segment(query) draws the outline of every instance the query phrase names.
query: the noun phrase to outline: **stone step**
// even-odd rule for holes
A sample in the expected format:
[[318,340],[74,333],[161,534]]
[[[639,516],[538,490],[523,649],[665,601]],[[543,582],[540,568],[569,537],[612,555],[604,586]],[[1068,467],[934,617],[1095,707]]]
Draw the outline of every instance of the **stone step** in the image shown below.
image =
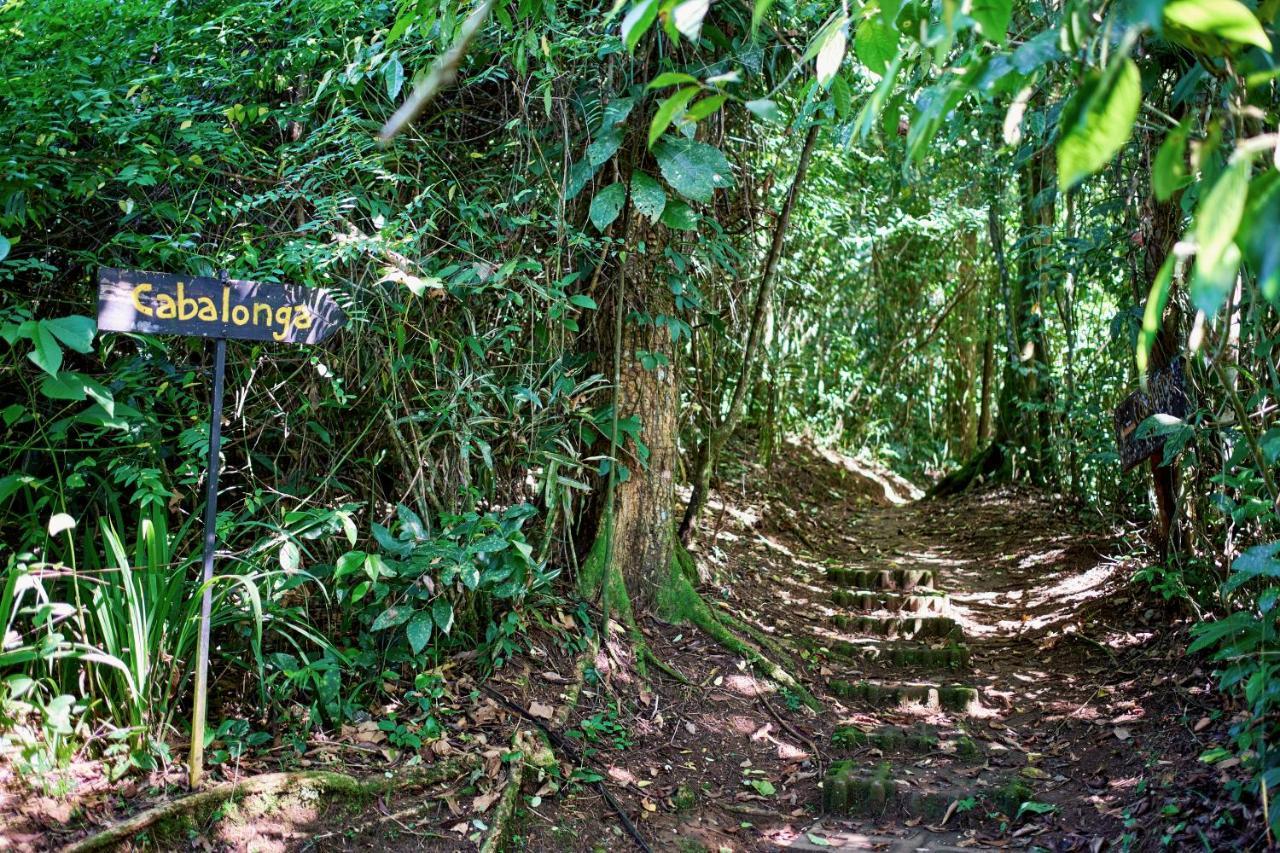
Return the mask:
[[955,801],[972,797],[986,815],[995,810],[1012,821],[1023,803],[1032,799],[1034,791],[1021,779],[981,779],[961,784],[940,780],[927,781],[897,773],[889,762],[871,766],[848,760],[833,763],[826,773],[823,783],[823,806],[827,813],[859,817],[876,817],[895,814],[929,823],[939,820]]
[[832,623],[841,630],[885,638],[922,639],[942,639],[959,641],[963,639],[963,633],[958,624],[950,617],[938,616],[905,617],[899,616],[880,617],[864,615],[835,614],[831,618]]
[[940,685],[928,683],[882,683],[867,681],[854,682],[835,680],[830,683],[831,692],[842,698],[865,703],[874,707],[896,707],[917,706],[965,714],[972,713],[981,708],[978,692],[976,688],[960,685]]
[[910,727],[884,725],[868,731],[855,726],[840,727],[832,734],[832,743],[836,748],[851,749],[874,748],[883,753],[905,753],[918,755],[938,752],[952,755],[964,761],[974,761],[983,759],[982,752],[974,740],[962,732],[947,736],[941,735],[936,727],[920,724]]
[[961,669],[969,666],[971,655],[969,647],[965,644],[950,642],[943,646],[933,647],[916,643],[906,643],[865,641],[861,642],[835,641],[829,644],[829,652],[835,656],[862,662],[869,662],[904,667],[915,667],[937,669]]
[[910,594],[879,590],[860,590],[836,589],[830,594],[832,603],[839,606],[869,611],[887,611],[893,613],[905,612],[920,614],[942,614],[949,606],[949,598],[947,594],[922,588]]
[[920,588],[929,589],[934,587],[935,575],[932,569],[886,568],[882,569],[828,568],[826,574],[835,585],[858,590],[868,589],[907,592]]

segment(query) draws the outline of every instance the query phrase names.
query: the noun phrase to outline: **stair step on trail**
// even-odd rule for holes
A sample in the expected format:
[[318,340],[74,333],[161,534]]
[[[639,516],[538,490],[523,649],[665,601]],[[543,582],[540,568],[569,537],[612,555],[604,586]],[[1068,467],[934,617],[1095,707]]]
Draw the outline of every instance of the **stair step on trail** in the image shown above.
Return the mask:
[[945,593],[921,587],[910,593],[902,593],[884,590],[857,590],[838,588],[831,592],[830,600],[834,605],[868,611],[886,611],[894,613],[943,614],[949,606],[949,596]]
[[832,625],[842,630],[886,638],[947,639],[959,641],[963,639],[963,633],[959,625],[951,617],[939,616],[892,616],[884,617],[865,615],[834,614],[831,618]]
[[833,747],[844,750],[874,748],[885,754],[895,753],[918,755],[939,752],[947,753],[965,761],[981,761],[984,756],[976,742],[965,733],[958,732],[950,736],[942,736],[936,727],[923,724],[908,727],[883,725],[868,731],[855,726],[844,726],[837,729],[832,736]]
[[907,592],[920,588],[929,589],[934,588],[935,574],[932,569],[911,569],[898,567],[881,569],[827,568],[828,579],[838,586],[860,590],[867,589]]
[[969,666],[971,658],[970,648],[966,645],[952,641],[940,646],[933,647],[919,643],[871,641],[854,642],[844,641],[833,641],[827,647],[831,655],[860,662],[872,662],[885,665],[939,669],[961,669]]
[[958,782],[912,778],[905,772],[897,772],[889,762],[869,766],[852,760],[834,762],[826,773],[823,783],[823,806],[826,813],[859,817],[876,817],[895,814],[929,823],[939,821],[955,801],[971,797],[987,812],[994,810],[1012,819],[1023,803],[1033,798],[1033,790],[1021,778],[995,778]]
[[830,684],[831,692],[844,699],[861,702],[874,707],[904,707],[915,706],[966,714],[973,713],[981,708],[979,693],[976,688],[963,685],[943,685],[928,683],[886,683],[863,680],[854,682],[834,679]]

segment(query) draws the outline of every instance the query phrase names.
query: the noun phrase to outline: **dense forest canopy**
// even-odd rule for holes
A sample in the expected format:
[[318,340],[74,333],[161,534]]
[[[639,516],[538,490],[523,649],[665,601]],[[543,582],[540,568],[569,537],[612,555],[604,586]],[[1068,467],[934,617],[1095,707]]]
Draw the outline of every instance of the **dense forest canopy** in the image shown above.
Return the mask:
[[[771,464],[790,435],[886,466],[941,497],[1013,482],[1036,488],[1101,523],[1126,526],[1143,595],[1164,605],[1240,709],[1227,748],[1249,776],[1231,795],[1263,804],[1262,824],[1280,822],[1267,797],[1280,781],[1275,606],[1280,570],[1280,3],[1275,0],[988,0],[507,2],[280,0],[10,0],[0,5],[5,99],[0,179],[1,527],[4,542],[0,716],[11,757],[31,779],[54,778],[75,759],[104,760],[118,777],[181,763],[195,678],[211,373],[204,339],[97,331],[97,269],[107,267],[323,288],[340,304],[348,325],[319,346],[230,341],[219,488],[208,760],[216,767],[282,737],[292,748],[374,717],[405,751],[428,747],[450,723],[444,701],[458,656],[481,678],[529,651],[531,631],[554,630],[580,651],[614,643],[642,681],[672,669],[645,637],[652,620],[697,626],[806,704],[820,704],[769,641],[713,604],[724,578],[700,560],[727,465]],[[1150,456],[1124,475],[1113,411],[1144,390],[1120,443],[1146,443]]]

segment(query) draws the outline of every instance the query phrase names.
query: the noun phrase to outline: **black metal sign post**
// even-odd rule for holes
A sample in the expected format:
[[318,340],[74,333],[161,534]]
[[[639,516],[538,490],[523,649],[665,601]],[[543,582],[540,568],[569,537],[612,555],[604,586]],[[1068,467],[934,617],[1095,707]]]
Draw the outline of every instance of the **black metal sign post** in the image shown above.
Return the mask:
[[326,292],[297,286],[230,280],[224,273],[217,279],[104,268],[99,270],[99,330],[210,337],[214,339],[214,364],[203,546],[201,601],[188,769],[190,786],[195,789],[202,778],[207,707],[208,665],[211,637],[211,607],[213,571],[216,551],[217,503],[227,338],[298,343],[318,343],[346,323],[342,310]]

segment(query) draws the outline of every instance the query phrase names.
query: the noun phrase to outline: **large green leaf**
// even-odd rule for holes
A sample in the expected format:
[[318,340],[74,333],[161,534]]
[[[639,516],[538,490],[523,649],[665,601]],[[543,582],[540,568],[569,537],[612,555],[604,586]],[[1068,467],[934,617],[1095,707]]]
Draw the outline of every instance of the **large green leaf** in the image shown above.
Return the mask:
[[412,649],[415,654],[419,654],[427,645],[431,637],[433,626],[433,621],[430,613],[423,611],[415,614],[407,626],[406,631]]
[[659,105],[651,122],[648,135],[648,144],[651,148],[671,123],[679,112],[683,110],[691,99],[701,91],[697,85],[684,87],[668,97]]
[[1149,292],[1145,308],[1142,327],[1138,337],[1136,359],[1140,375],[1145,377],[1150,354],[1162,325],[1164,311],[1168,300],[1176,257],[1173,253],[1170,253],[1159,270]]
[[1172,0],[1164,5],[1164,18],[1167,25],[1196,34],[1214,36],[1228,41],[1255,46],[1269,52],[1271,48],[1271,43],[1256,16],[1244,5],[1236,0]]
[[589,214],[592,224],[599,230],[603,232],[618,216],[623,206],[626,196],[625,186],[620,182],[616,182],[601,189],[592,200],[590,207]]
[[661,215],[666,205],[666,194],[657,180],[644,172],[635,172],[631,180],[631,191],[632,199],[635,209],[641,214],[648,217],[652,221],[657,221]]
[[854,43],[854,51],[859,61],[878,75],[883,76],[888,65],[897,53],[899,34],[897,28],[885,22],[881,16],[875,15],[863,20],[856,29]]
[[432,615],[435,626],[445,634],[449,634],[453,626],[454,618],[454,611],[450,602],[444,598],[437,598],[432,605]]
[[1180,189],[1186,186],[1191,182],[1186,163],[1186,147],[1189,125],[1185,123],[1170,132],[1159,148],[1153,165],[1152,178],[1153,191],[1159,201],[1167,201]]
[[81,353],[88,353],[92,351],[92,342],[96,332],[96,323],[94,319],[81,315],[72,315],[42,322],[66,347]]
[[733,182],[730,164],[720,150],[701,141],[681,138],[671,138],[663,141],[654,152],[664,178],[670,186],[682,195],[694,201],[706,203],[711,201],[715,190],[732,186]]
[[620,146],[623,138],[622,130],[613,126],[598,134],[594,141],[588,146],[587,153],[588,160],[593,167],[598,167],[608,161],[616,152]]
[[28,353],[28,358],[39,367],[51,376],[56,377],[61,366],[63,357],[62,350],[49,327],[49,321],[40,321],[35,324],[32,339],[34,346],[33,352]]
[[1255,273],[1259,292],[1275,306],[1280,309],[1280,241],[1277,237],[1277,230],[1280,226],[1280,171],[1271,168],[1261,176],[1250,182],[1250,196],[1242,224],[1242,231],[1247,233],[1247,238],[1241,241],[1247,251],[1250,264]]
[[992,41],[1003,45],[1005,41],[1012,14],[1012,0],[973,0],[969,14],[977,23],[979,29],[984,36]]
[[659,0],[641,0],[632,6],[624,18],[621,25],[621,35],[627,51],[633,51],[641,38],[652,25],[657,16],[659,9]]
[[1248,190],[1251,157],[1237,157],[1222,172],[1208,194],[1202,198],[1195,216],[1194,229],[1197,251],[1190,288],[1191,299],[1195,307],[1210,316],[1215,315],[1225,302],[1233,289],[1242,254],[1234,241],[1243,216]]
[[1058,182],[1062,190],[1071,189],[1083,180],[1103,168],[1129,139],[1141,103],[1141,76],[1137,66],[1131,59],[1124,57],[1115,62],[1104,73],[1092,75],[1067,104],[1063,111],[1060,125],[1061,137],[1057,147]]

